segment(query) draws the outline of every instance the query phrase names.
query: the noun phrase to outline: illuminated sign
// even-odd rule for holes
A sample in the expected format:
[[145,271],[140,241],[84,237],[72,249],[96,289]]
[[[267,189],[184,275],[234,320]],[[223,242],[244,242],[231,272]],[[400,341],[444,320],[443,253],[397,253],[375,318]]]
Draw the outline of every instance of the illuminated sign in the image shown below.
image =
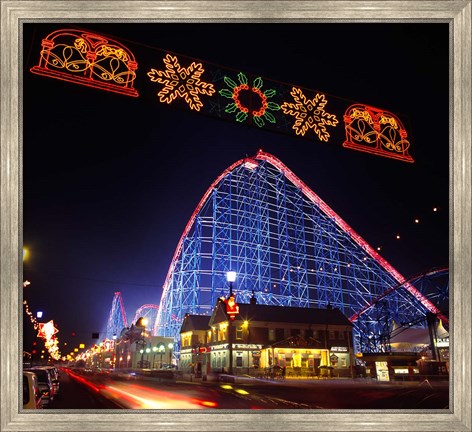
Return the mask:
[[331,351],[334,352],[348,352],[348,348],[346,347],[331,347]]
[[443,339],[438,339],[436,345],[439,348],[449,347],[449,338],[441,338]]
[[228,344],[221,344],[217,345],[213,345],[210,347],[212,351],[213,350],[223,350],[228,348]]
[[378,382],[379,381],[390,381],[389,373],[388,368],[388,363],[386,362],[375,362],[376,372]]
[[254,344],[234,344],[235,349],[247,349],[256,350],[260,350],[262,349],[262,345]]

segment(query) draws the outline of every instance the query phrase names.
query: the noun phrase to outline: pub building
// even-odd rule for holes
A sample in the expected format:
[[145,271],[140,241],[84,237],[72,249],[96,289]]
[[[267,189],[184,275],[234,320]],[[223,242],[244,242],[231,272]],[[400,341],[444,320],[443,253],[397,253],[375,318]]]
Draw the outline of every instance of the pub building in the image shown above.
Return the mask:
[[227,373],[237,375],[261,376],[275,368],[285,368],[286,377],[331,376],[352,376],[353,351],[352,346],[352,325],[340,310],[329,306],[325,309],[259,305],[253,295],[249,304],[237,304],[234,295],[226,299],[220,297],[211,316],[191,315],[187,314],[184,318],[181,329],[180,370],[204,377],[212,373]]

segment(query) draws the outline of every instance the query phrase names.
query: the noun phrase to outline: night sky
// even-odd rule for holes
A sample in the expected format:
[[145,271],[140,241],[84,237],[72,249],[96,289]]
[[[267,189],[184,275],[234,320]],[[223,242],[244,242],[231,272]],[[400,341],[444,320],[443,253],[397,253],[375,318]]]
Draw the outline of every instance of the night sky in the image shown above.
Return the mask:
[[[374,248],[382,246],[381,255],[406,277],[449,264],[449,167],[449,41],[447,24],[420,23],[404,24],[287,24],[238,24],[234,23],[178,24],[95,23],[23,24],[23,242],[30,252],[24,267],[24,278],[32,283],[23,291],[32,311],[44,310],[44,322],[53,319],[59,329],[58,338],[72,348],[81,343],[92,344],[91,333],[104,331],[115,291],[121,291],[129,323],[140,305],[160,302],[161,291],[173,254],[190,215],[209,186],[224,169],[246,155],[254,155],[260,147],[281,160]],[[321,142],[312,133],[312,140],[262,130],[159,103],[156,93],[163,87],[150,81],[146,74],[152,68],[163,69],[161,53],[158,48],[286,83],[290,83],[346,99],[346,106],[358,102],[386,109],[400,117],[406,127],[411,145],[412,164],[342,148],[342,141]],[[78,27],[109,36],[127,46],[135,55],[138,65],[135,87],[141,96],[133,98],[33,74],[28,70],[38,63],[42,39],[55,29]],[[34,333],[26,322],[24,332],[25,348],[29,350]]]

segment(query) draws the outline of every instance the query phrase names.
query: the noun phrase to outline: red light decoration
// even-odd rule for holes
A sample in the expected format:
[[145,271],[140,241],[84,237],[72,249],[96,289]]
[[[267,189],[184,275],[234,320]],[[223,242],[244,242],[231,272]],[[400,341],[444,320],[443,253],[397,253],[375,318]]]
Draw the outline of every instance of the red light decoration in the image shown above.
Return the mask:
[[87,86],[135,97],[139,95],[132,85],[136,77],[135,72],[138,66],[133,54],[123,45],[111,39],[90,32],[67,29],[62,29],[50,33],[42,42],[39,64],[30,69],[33,73]]
[[346,140],[343,145],[344,147],[389,158],[398,159],[407,162],[414,162],[413,158],[409,155],[408,150],[410,144],[407,139],[407,133],[399,118],[387,111],[365,105],[356,104],[349,107],[344,116],[346,135]]
[[[229,77],[225,75],[224,80],[229,89],[220,89],[219,94],[224,97],[232,100],[235,102],[228,103],[225,108],[225,113],[232,113],[237,112],[236,116],[236,120],[241,123],[247,119],[250,111],[255,124],[259,127],[263,127],[265,123],[264,119],[272,123],[276,122],[275,116],[267,110],[275,111],[280,110],[280,106],[274,102],[269,102],[268,99],[276,95],[276,91],[272,89],[262,91],[263,81],[260,77],[255,78],[250,87],[248,79],[244,73],[240,72],[238,76],[239,85]],[[251,101],[253,96],[257,96],[253,99],[259,101],[251,103],[259,109],[251,109],[243,104],[241,100],[241,93],[251,92],[251,97],[247,98]]]
[[39,323],[39,331],[37,336],[43,338],[47,340],[51,339],[58,331],[58,329],[54,327],[54,323],[52,320],[46,323]]
[[229,316],[231,320],[235,320],[235,315],[239,314],[239,307],[235,300],[235,296],[232,292],[228,299],[223,300],[226,305],[226,312]]
[[231,320],[234,321],[234,317],[239,313],[239,307],[237,303],[236,304],[235,296],[232,292],[229,297],[227,299],[223,299],[223,301],[226,305],[226,312]]
[[153,83],[155,82],[166,85],[158,94],[160,102],[169,104],[178,97],[183,98],[192,110],[199,111],[203,104],[200,99],[199,94],[204,94],[210,96],[215,92],[214,86],[210,83],[202,82],[200,78],[204,71],[202,63],[192,62],[188,68],[181,67],[178,58],[167,53],[163,60],[166,66],[166,71],[160,71],[153,69],[147,74]]
[[317,93],[313,99],[308,99],[299,88],[293,87],[291,93],[295,103],[285,102],[280,106],[285,114],[295,117],[295,122],[292,128],[294,129],[297,135],[304,136],[309,129],[313,129],[321,141],[328,141],[330,135],[326,129],[326,125],[336,126],[338,121],[335,115],[325,112],[324,108],[327,103],[325,95]]

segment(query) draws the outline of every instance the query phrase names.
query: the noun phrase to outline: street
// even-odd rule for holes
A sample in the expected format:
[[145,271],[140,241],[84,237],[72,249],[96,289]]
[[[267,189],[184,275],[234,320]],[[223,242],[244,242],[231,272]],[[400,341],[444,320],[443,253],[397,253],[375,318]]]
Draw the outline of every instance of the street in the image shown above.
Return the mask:
[[261,380],[250,378],[239,378],[234,382],[219,382],[215,381],[193,382],[186,380],[168,380],[131,374],[94,373],[77,370],[62,370],[61,375],[61,393],[50,409],[108,409],[112,408],[133,409],[314,409],[322,410],[343,409],[449,409],[449,390],[448,381],[379,382],[362,379],[354,380],[345,379],[307,380],[298,379],[276,380]]

